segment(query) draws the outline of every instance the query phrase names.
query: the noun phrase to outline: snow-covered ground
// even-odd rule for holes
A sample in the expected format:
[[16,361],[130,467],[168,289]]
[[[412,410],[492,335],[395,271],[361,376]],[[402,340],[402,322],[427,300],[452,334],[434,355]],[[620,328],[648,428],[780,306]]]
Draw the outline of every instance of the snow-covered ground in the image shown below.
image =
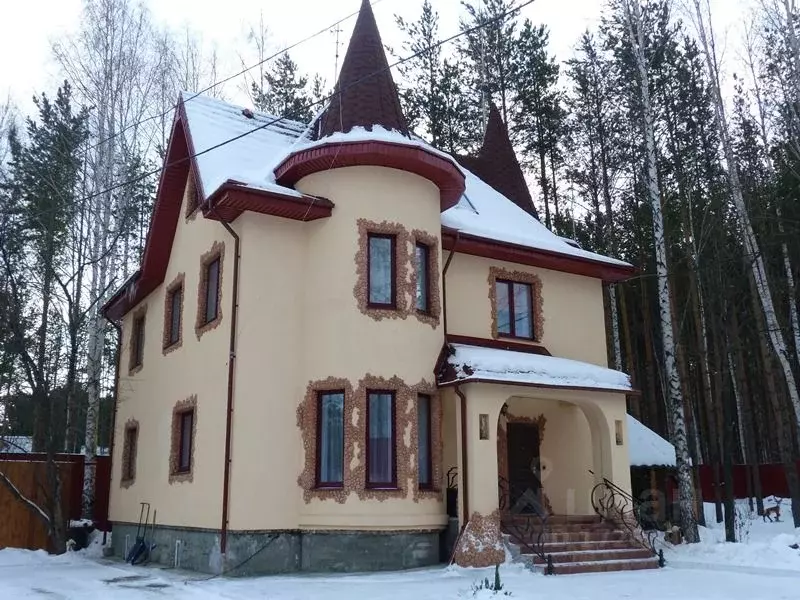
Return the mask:
[[[268,577],[241,579],[211,579],[195,574],[151,567],[135,567],[99,558],[100,548],[96,545],[85,551],[52,558],[42,551],[0,550],[0,599],[85,600],[129,600],[159,597],[171,600],[200,600],[259,599],[294,600],[323,598],[327,600],[393,600],[488,599],[496,596],[487,590],[473,592],[474,584],[485,577],[493,578],[493,571],[441,567],[406,572],[357,575],[317,575]],[[800,551],[788,547],[800,540],[800,530],[793,530],[787,506],[782,507],[782,523],[763,523],[760,517],[750,521],[747,543],[729,544],[718,541],[725,536],[713,518],[713,504],[706,509],[711,527],[702,530],[703,543],[667,551],[668,566],[662,570],[548,577],[532,573],[517,565],[506,565],[501,568],[502,581],[511,598],[526,600],[614,600],[623,598],[657,600],[785,600],[798,598],[800,594]]]

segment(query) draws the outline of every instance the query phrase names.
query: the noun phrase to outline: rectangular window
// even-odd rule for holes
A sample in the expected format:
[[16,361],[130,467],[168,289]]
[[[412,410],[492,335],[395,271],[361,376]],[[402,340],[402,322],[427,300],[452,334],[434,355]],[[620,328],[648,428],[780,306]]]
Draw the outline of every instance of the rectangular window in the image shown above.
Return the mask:
[[369,391],[367,397],[367,486],[375,488],[396,488],[396,461],[394,443],[395,434],[394,429],[395,395],[394,391]]
[[318,397],[318,442],[317,465],[317,487],[343,487],[344,459],[344,391],[320,393]]
[[125,460],[123,467],[123,480],[133,480],[135,477],[135,465],[137,448],[138,428],[136,427],[128,427],[125,431],[124,451],[123,455]]
[[393,235],[368,234],[368,304],[372,306],[393,308],[395,306],[396,280],[395,249],[396,239]]
[[177,469],[179,473],[186,473],[191,471],[192,461],[192,440],[193,430],[194,410],[189,410],[178,414],[180,433],[178,455]]
[[217,257],[206,265],[205,280],[206,284],[205,291],[205,325],[215,320],[218,315],[219,291],[219,281],[220,259],[221,258]]
[[430,249],[427,245],[417,242],[415,252],[416,284],[416,309],[421,312],[426,313],[430,312]]
[[417,404],[418,410],[418,484],[420,489],[429,489],[433,488],[432,473],[431,415],[431,398],[427,395],[419,395]]
[[172,345],[176,343],[180,340],[181,326],[181,313],[183,289],[181,285],[170,292],[169,302],[168,327],[168,335],[167,337],[168,345]]
[[145,328],[145,316],[143,315],[135,318],[133,323],[131,355],[131,367],[138,367],[142,365],[143,361],[144,340]]
[[495,286],[497,325],[498,333],[502,336],[530,339],[534,338],[532,303],[532,292],[530,284],[497,280]]

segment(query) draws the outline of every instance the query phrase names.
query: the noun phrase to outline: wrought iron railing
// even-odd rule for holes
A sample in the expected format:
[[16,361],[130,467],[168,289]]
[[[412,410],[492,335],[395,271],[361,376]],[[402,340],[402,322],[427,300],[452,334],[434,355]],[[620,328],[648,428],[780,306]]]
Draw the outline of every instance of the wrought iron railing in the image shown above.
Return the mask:
[[498,476],[499,505],[502,523],[506,532],[513,538],[513,542],[520,546],[526,554],[531,554],[542,560],[547,576],[555,573],[552,556],[546,553],[546,546],[549,530],[548,524],[549,514],[542,500],[541,489],[538,493],[528,487],[523,488],[510,483],[504,476]]
[[604,478],[595,485],[591,494],[591,501],[594,510],[603,520],[619,527],[623,527],[633,541],[638,543],[645,549],[651,551],[654,556],[658,556],[659,566],[663,567],[665,563],[663,549],[657,548],[657,543],[660,538],[660,533],[666,529],[665,524],[659,521],[650,504],[637,499],[608,479]]

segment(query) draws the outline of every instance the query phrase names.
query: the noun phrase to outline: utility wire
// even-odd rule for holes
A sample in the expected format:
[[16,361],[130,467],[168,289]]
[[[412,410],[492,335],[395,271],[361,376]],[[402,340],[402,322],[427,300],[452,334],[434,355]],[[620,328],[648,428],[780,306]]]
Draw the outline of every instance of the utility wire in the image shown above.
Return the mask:
[[[340,19],[336,22],[282,49],[252,65],[241,70],[223,79],[219,80],[196,92],[184,100],[184,102],[190,101],[197,97],[254,69],[274,59],[328,31],[357,15],[360,11],[355,11]],[[87,151],[94,149],[126,132],[143,124],[160,118],[170,113],[178,107],[177,103],[161,112],[144,118],[129,125],[109,136],[98,141],[87,148]],[[384,0],[374,0],[370,6],[375,6]]]
[[[420,56],[457,39],[489,26],[520,10],[532,4],[536,0],[526,0],[519,5],[510,9],[502,14],[468,29],[462,31],[408,56],[398,60],[384,68],[369,74],[359,79],[342,89],[335,90],[328,96],[302,106],[301,109],[308,109],[327,102],[336,95],[341,95],[345,91],[393,68]],[[165,164],[161,167],[109,187],[89,195],[76,199],[77,203],[92,199],[120,188],[139,182],[153,175],[160,174],[168,168],[198,157],[278,123],[288,119],[284,117],[277,117],[259,126],[188,156]]]

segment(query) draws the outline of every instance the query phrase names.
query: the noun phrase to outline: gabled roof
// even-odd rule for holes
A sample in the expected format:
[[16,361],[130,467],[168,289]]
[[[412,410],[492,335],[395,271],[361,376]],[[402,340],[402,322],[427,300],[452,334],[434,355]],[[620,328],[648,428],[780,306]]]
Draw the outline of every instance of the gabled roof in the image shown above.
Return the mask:
[[354,28],[333,95],[328,106],[320,118],[316,132],[316,139],[324,138],[336,132],[347,133],[358,126],[371,130],[374,125],[408,134],[408,127],[402,111],[397,90],[390,71],[379,32],[369,0],[362,0],[361,8]]
[[487,124],[482,145],[477,156],[461,156],[457,157],[460,163],[479,177],[485,182],[532,216],[538,220],[538,214],[534,204],[522,170],[510,140],[507,128],[495,104],[491,102]]

